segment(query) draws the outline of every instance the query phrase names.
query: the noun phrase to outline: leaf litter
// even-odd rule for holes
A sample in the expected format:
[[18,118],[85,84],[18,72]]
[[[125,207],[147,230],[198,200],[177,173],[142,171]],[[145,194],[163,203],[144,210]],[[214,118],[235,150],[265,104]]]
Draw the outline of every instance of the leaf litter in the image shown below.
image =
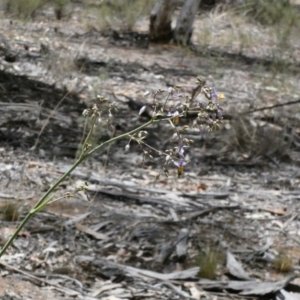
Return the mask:
[[[230,120],[237,111],[247,112],[252,107],[261,108],[260,97],[272,98],[269,93],[277,88],[263,85],[268,79],[268,72],[257,72],[238,67],[233,62],[231,67],[220,67],[213,71],[210,79],[228,94],[228,121],[225,125],[225,130],[205,141],[199,141],[192,151],[194,160],[184,177],[178,180],[174,171],[168,179],[155,179],[159,169],[159,163],[143,165],[139,163],[139,151],[133,149],[130,155],[124,153],[122,142],[113,146],[110,153],[102,153],[76,170],[61,191],[68,191],[81,179],[91,183],[87,190],[87,197],[79,195],[62,203],[56,203],[34,217],[1,261],[1,284],[0,295],[28,299],[110,299],[226,299],[231,298],[256,299],[266,295],[278,299],[298,299],[299,220],[297,212],[299,208],[299,149],[296,142],[299,136],[297,115],[290,121],[290,108],[283,108],[283,120],[274,125],[266,121],[264,110],[255,112],[255,119],[245,120],[234,128]],[[36,54],[39,44],[32,34],[22,35],[17,21],[15,32],[20,41],[13,40],[10,45],[18,51],[20,59],[0,74],[6,87],[13,81],[24,88],[16,93],[12,87],[3,97],[2,132],[8,142],[1,150],[1,202],[11,198],[21,204],[21,218],[41,195],[72,163],[81,131],[78,119],[90,95],[86,90],[99,89],[119,102],[123,113],[116,116],[120,127],[126,129],[142,121],[138,115],[141,106],[135,101],[150,87],[154,89],[181,83],[185,91],[191,91],[195,77],[208,75],[198,66],[200,57],[185,54],[174,48],[168,48],[168,58],[161,55],[162,48],[153,44],[145,55],[139,49],[111,46],[105,38],[96,32],[85,37],[88,48],[83,47],[85,60],[76,61],[83,64],[83,72],[76,73],[77,82],[64,72],[62,81],[57,72],[46,72],[36,67],[43,52]],[[197,258],[210,249],[227,257],[226,262],[217,259],[212,279],[199,278],[200,266]],[[279,138],[276,148],[262,143],[267,135],[285,135],[284,118],[294,127],[295,144],[290,146]],[[273,267],[276,260],[283,253],[292,260],[289,273],[281,273]],[[149,132],[155,143],[168,143],[168,133],[161,127]],[[11,234],[18,222],[1,220],[1,242]],[[50,114],[49,125],[40,137],[38,154],[23,150],[35,146],[37,134]],[[50,50],[56,53],[65,42],[66,33],[61,32],[61,38],[48,31],[49,36],[56,41]],[[68,46],[68,55],[76,57],[79,38],[71,34]],[[99,65],[103,66],[109,76],[103,85],[98,79]],[[296,94],[285,89],[277,94],[279,103]],[[70,93],[59,110],[52,112],[66,91]],[[42,77],[41,81],[22,79],[25,64],[28,76]],[[242,128],[251,134],[239,136],[238,143],[231,141]],[[17,123],[24,123],[15,134],[9,130]],[[297,86],[299,79],[287,76],[291,85]],[[31,45],[27,54],[21,49],[24,42]],[[36,295],[30,295],[16,285],[27,287]],[[243,141],[252,138],[251,147],[243,147]],[[102,50],[95,44],[95,37],[104,44]],[[284,152],[288,159],[281,163],[279,154]],[[31,55],[32,61],[26,65],[26,55]],[[156,136],[157,129],[161,131],[161,140]],[[211,61],[203,60],[204,65],[211,66]],[[9,98],[14,97],[16,103],[12,106]],[[7,23],[1,23],[2,28],[7,29]],[[275,77],[274,86],[281,81]],[[37,26],[48,26],[46,21]],[[183,62],[179,68],[178,56]],[[53,84],[65,90],[52,88]],[[137,104],[135,112],[130,106]],[[52,96],[45,99],[45,93]],[[33,26],[29,22],[23,26]],[[103,170],[107,162],[109,167]]]

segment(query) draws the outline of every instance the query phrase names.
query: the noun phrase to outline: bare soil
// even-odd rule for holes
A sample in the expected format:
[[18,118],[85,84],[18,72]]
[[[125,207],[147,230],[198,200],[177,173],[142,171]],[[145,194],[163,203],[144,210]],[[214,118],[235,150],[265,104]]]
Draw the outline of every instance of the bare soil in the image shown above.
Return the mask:
[[[223,129],[203,139],[198,132],[191,130],[185,135],[195,141],[189,152],[191,161],[182,177],[178,178],[176,170],[171,168],[169,178],[157,177],[164,163],[158,156],[152,161],[143,161],[141,148],[133,145],[128,153],[124,151],[127,140],[118,142],[83,163],[60,188],[60,193],[72,192],[86,181],[89,185],[86,193],[77,193],[75,197],[54,203],[32,218],[1,260],[0,299],[259,299],[276,299],[280,290],[299,292],[299,239],[300,127],[299,88],[300,54],[300,35],[294,32],[292,46],[283,51],[279,61],[274,60],[275,39],[269,29],[235,20],[228,13],[204,12],[196,22],[192,50],[170,45],[151,44],[147,39],[147,21],[142,21],[131,31],[87,29],[86,23],[89,17],[77,11],[70,19],[56,20],[51,9],[28,23],[10,19],[1,12],[0,20],[0,125],[1,227],[1,245],[5,242],[19,223],[4,220],[7,203],[16,203],[21,221],[43,193],[74,163],[84,130],[82,112],[98,94],[117,102],[119,111],[113,116],[118,135],[145,123],[148,119],[137,115],[142,105],[151,103],[145,92],[181,84],[183,93],[190,94],[195,86],[197,75],[226,95]],[[162,123],[149,129],[147,144],[162,149],[172,146],[172,131]],[[217,267],[211,279],[204,279],[199,268],[206,268],[201,262],[208,259],[207,253],[217,253]],[[237,26],[255,34],[251,43],[241,46],[241,40],[229,41]],[[203,27],[210,23],[210,39],[203,46]],[[99,133],[95,142],[105,141],[110,135],[105,129]],[[286,258],[289,268],[278,268],[278,258]],[[232,287],[237,281],[244,282],[247,287]],[[257,282],[265,283],[263,287],[256,286]],[[237,261],[230,260],[232,253]]]

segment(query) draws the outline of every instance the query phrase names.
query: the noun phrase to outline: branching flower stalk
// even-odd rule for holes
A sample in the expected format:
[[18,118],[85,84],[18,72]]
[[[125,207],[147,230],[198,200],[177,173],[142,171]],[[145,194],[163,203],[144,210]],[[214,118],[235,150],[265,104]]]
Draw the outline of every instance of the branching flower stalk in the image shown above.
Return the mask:
[[[162,121],[170,119],[168,118],[160,120],[154,120],[152,119],[146,123],[135,129],[127,133],[118,136],[104,142],[97,146],[93,149],[89,151],[88,150],[82,153],[79,158],[65,174],[51,187],[29,212],[13,234],[2,248],[0,254],[0,258],[5,253],[7,249],[18,235],[25,225],[31,218],[34,214],[46,206],[54,198],[55,194],[52,195],[63,181],[84,161],[89,157],[102,148],[103,148],[112,143],[125,138],[136,133],[137,132],[148,127],[153,124]],[[94,130],[92,127],[90,131]]]
[[[223,94],[219,94],[215,89],[207,88],[203,80],[197,78],[197,87],[194,91],[191,97],[184,97],[185,101],[180,101],[176,104],[172,103],[168,106],[168,102],[177,101],[183,96],[179,93],[180,87],[176,86],[168,89],[166,98],[162,101],[157,99],[166,92],[160,89],[154,93],[152,107],[151,119],[142,125],[130,131],[111,138],[93,147],[91,141],[93,135],[97,126],[107,127],[109,132],[115,132],[115,128],[112,124],[113,116],[113,112],[117,112],[114,101],[113,104],[101,97],[97,98],[98,103],[93,105],[91,109],[84,110],[83,116],[91,120],[91,126],[83,144],[79,157],[75,162],[40,199],[29,212],[3,247],[0,252],[0,258],[4,254],[26,224],[36,213],[55,201],[73,197],[75,193],[86,189],[87,184],[76,189],[74,193],[66,193],[59,197],[55,198],[59,191],[59,187],[80,164],[99,150],[121,139],[129,139],[124,151],[129,152],[131,142],[137,142],[143,150],[143,158],[147,157],[152,160],[155,158],[148,152],[152,152],[165,157],[162,169],[166,176],[168,176],[168,166],[172,164],[177,167],[177,171],[178,177],[182,175],[184,167],[189,163],[189,159],[185,155],[185,150],[194,142],[184,137],[183,133],[191,127],[187,125],[180,127],[180,118],[187,116],[189,112],[197,115],[191,126],[199,128],[201,134],[205,134],[209,131],[214,130],[219,128],[223,115],[223,109],[218,102],[224,98]],[[158,122],[166,122],[170,124],[173,131],[173,139],[177,140],[177,146],[166,150],[157,149],[144,141],[148,133],[145,129]],[[203,94],[209,103],[196,102],[196,99],[199,94]],[[146,104],[139,110],[139,115],[143,114],[147,108]],[[148,151],[143,149],[144,146]]]

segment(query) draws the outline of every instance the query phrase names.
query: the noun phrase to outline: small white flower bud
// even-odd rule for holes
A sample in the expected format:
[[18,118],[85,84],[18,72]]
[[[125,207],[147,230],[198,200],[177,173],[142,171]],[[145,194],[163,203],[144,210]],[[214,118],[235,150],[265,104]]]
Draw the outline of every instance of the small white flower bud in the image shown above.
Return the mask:
[[145,93],[143,95],[144,97],[149,95],[150,93],[150,91],[145,91]]
[[168,93],[171,94],[173,89],[174,88],[170,87],[168,89]]
[[170,156],[168,154],[166,157],[166,161],[167,163],[170,159]]
[[130,148],[130,145],[128,143],[125,147],[125,152],[128,152]]
[[89,112],[89,109],[85,109],[82,114],[84,117],[88,116]]
[[139,114],[139,115],[143,114],[146,109],[146,106],[144,106],[140,109]]

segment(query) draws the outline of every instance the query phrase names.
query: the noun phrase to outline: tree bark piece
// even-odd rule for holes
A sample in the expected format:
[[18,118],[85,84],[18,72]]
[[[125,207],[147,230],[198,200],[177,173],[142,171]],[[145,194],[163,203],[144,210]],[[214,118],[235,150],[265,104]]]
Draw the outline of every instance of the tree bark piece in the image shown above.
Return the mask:
[[193,27],[192,28],[201,0],[186,0],[184,3],[177,21],[176,27],[174,33],[174,41],[179,44],[184,45],[190,44],[190,40],[192,35]]
[[171,24],[172,20],[172,16],[175,8],[177,4],[178,0],[158,0],[151,13],[150,18],[150,40],[158,42],[169,42],[173,37],[173,32]]

